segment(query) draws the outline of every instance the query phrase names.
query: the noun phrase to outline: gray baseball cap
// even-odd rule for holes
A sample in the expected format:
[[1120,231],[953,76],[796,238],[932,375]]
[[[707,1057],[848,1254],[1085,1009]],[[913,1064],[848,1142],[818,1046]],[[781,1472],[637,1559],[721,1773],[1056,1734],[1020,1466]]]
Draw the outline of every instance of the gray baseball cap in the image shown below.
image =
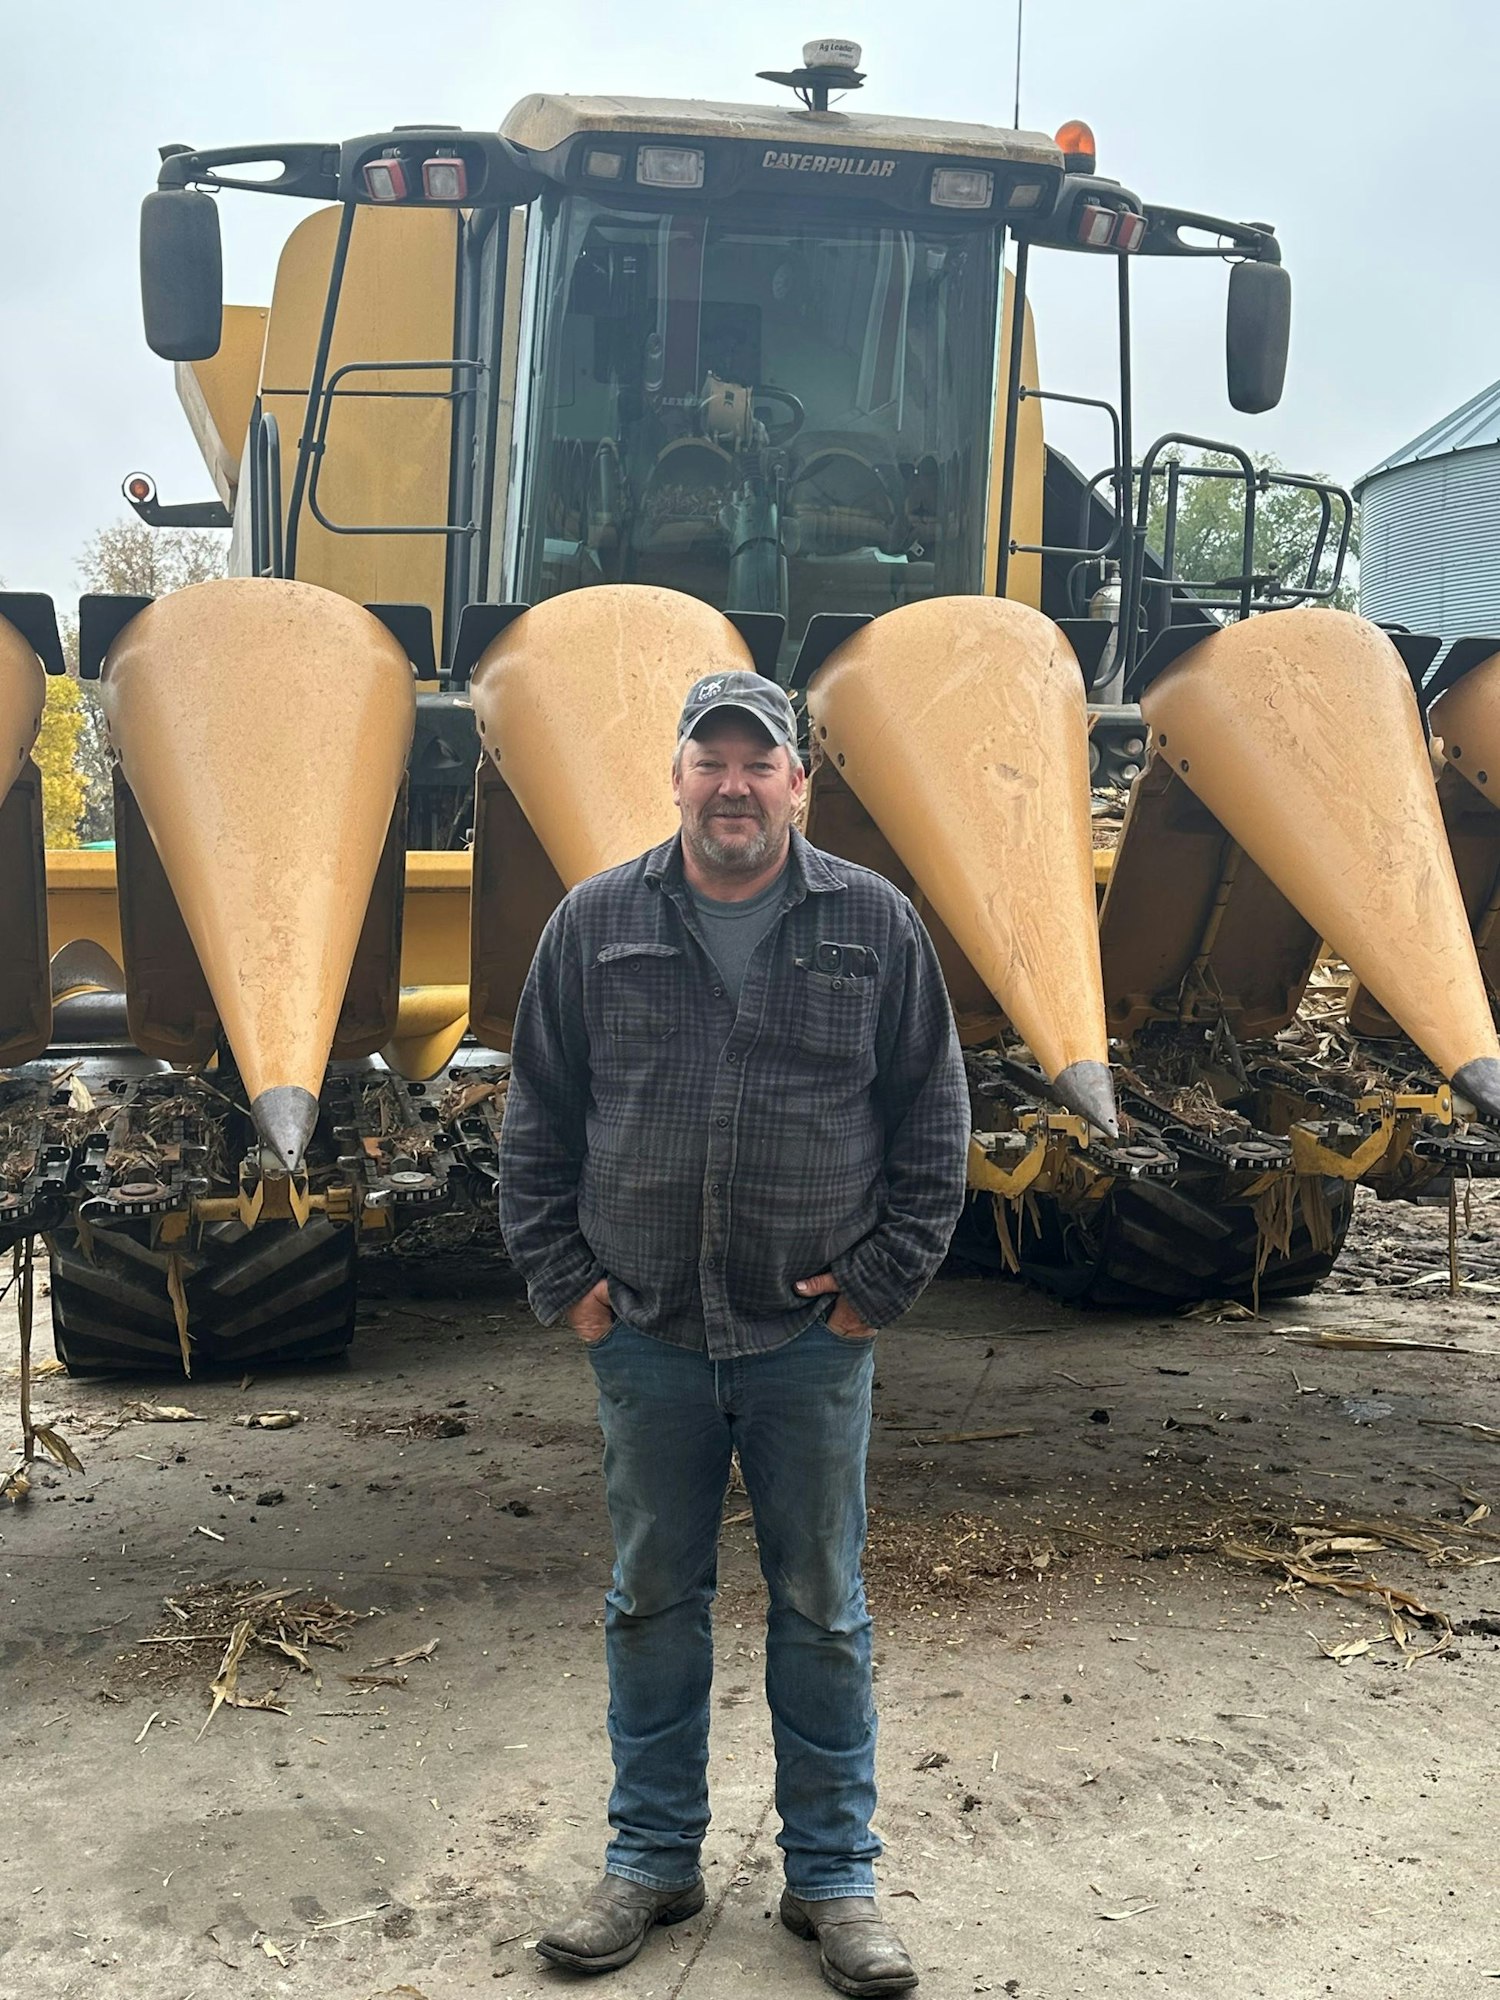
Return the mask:
[[737,710],[759,723],[775,741],[797,755],[797,722],[791,702],[782,686],[754,672],[736,671],[700,678],[688,692],[679,722],[678,747],[695,734],[708,717]]

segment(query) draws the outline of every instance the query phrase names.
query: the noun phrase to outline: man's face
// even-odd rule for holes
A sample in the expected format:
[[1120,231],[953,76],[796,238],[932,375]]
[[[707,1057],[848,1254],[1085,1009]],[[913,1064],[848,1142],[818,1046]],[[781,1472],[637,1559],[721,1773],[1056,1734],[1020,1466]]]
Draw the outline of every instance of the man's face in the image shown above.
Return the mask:
[[780,854],[806,782],[803,767],[752,718],[727,715],[709,720],[683,746],[672,792],[681,814],[684,845],[700,866],[715,873],[752,875]]

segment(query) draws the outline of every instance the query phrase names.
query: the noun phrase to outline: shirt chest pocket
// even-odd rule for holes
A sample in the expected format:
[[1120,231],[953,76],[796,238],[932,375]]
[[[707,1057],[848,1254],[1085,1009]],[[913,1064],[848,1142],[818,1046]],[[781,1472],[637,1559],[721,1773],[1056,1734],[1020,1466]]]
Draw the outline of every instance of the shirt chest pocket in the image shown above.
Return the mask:
[[874,977],[830,976],[809,968],[799,969],[794,1024],[795,1043],[805,1054],[826,1061],[852,1061],[871,1049],[876,1028],[878,983]]
[[654,942],[622,942],[602,947],[596,956],[591,983],[595,1017],[603,1034],[626,1040],[660,1041],[676,1033],[680,1024],[682,955],[676,946]]

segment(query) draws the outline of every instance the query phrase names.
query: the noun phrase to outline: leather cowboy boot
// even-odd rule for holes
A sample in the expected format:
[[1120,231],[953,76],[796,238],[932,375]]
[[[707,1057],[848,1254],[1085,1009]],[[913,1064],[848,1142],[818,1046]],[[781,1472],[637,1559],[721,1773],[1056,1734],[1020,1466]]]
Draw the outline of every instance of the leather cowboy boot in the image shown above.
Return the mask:
[[827,1983],[843,1994],[866,2000],[908,1992],[918,1986],[918,1976],[906,1950],[893,1928],[880,1916],[874,1898],[854,1897],[805,1902],[784,1889],[780,1905],[781,1922],[796,1935],[820,1945],[820,1970]]
[[623,1967],[636,1957],[654,1925],[676,1923],[697,1914],[703,1907],[706,1892],[701,1877],[686,1887],[659,1890],[607,1873],[573,1912],[539,1938],[535,1949],[549,1962],[583,1973],[605,1972]]

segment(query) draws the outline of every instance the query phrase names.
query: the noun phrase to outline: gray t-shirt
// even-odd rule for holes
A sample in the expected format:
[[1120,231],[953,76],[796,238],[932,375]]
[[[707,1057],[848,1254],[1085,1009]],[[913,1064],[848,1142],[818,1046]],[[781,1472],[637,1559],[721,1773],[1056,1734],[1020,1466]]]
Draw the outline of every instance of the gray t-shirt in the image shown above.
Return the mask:
[[785,867],[772,883],[752,898],[741,901],[725,901],[706,896],[688,885],[694,911],[706,944],[730,996],[737,1007],[746,969],[754,950],[778,916],[787,880]]

